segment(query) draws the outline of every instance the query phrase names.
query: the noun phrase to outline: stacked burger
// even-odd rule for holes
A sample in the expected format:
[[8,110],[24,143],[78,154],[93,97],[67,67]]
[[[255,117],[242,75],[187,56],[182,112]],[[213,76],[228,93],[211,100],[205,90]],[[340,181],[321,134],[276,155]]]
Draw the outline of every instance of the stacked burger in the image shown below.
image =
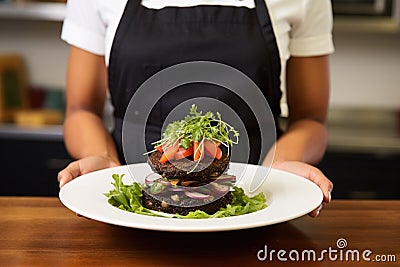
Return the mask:
[[192,105],[189,114],[184,119],[170,123],[166,128],[162,139],[154,143],[154,150],[149,152],[148,163],[154,172],[145,178],[145,184],[142,191],[143,195],[142,200],[143,206],[149,209],[174,214],[186,215],[190,212],[198,210],[212,214],[225,207],[232,202],[232,195],[231,190],[235,180],[235,176],[227,174],[230,160],[230,147],[238,142],[238,132],[231,126],[222,120],[218,112],[216,116],[211,112],[203,113],[198,111],[196,106]]

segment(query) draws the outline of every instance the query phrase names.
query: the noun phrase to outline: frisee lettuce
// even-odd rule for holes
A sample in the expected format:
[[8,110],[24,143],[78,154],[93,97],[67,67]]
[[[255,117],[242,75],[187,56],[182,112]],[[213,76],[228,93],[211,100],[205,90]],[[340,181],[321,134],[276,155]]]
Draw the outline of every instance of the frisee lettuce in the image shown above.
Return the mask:
[[[141,199],[142,197],[142,189],[140,184],[136,182],[130,185],[127,185],[123,183],[122,179],[124,175],[113,174],[112,177],[114,181],[112,184],[114,188],[104,195],[108,198],[108,203],[120,209],[131,212],[144,215],[164,217],[171,217],[171,215],[164,215],[161,213],[143,207]],[[188,219],[218,218],[241,215],[261,210],[267,207],[264,194],[261,192],[253,197],[250,197],[245,194],[243,189],[238,187],[234,186],[234,191],[232,191],[233,198],[232,203],[213,214],[208,214],[199,210],[192,212],[185,216],[177,214],[172,216],[175,218]]]
[[[231,125],[221,120],[221,114],[217,112],[216,117],[212,112],[208,111],[203,115],[202,111],[197,111],[197,106],[193,104],[188,114],[183,120],[175,121],[167,125],[162,139],[153,143],[155,147],[162,145],[165,148],[174,146],[179,139],[179,146],[187,150],[191,145],[191,141],[198,142],[204,139],[208,139],[222,144],[227,147],[238,143],[239,133]],[[230,135],[233,135],[232,140]]]

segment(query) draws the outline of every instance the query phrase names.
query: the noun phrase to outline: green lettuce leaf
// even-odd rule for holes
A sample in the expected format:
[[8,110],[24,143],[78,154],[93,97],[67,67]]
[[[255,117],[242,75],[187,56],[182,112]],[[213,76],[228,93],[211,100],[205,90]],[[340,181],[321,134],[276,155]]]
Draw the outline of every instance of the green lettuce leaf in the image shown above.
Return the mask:
[[[131,212],[144,215],[166,217],[171,217],[171,215],[164,215],[161,213],[143,207],[142,202],[142,189],[140,184],[136,182],[130,185],[125,185],[122,180],[124,175],[113,174],[112,177],[114,181],[112,184],[114,188],[104,195],[108,198],[108,203],[120,209]],[[232,203],[221,209],[213,214],[208,214],[203,211],[197,210],[186,215],[185,216],[177,214],[172,216],[176,218],[187,219],[221,218],[223,217],[236,216],[254,212],[261,210],[267,207],[266,202],[266,198],[262,192],[252,197],[247,196],[242,188],[234,186],[232,192],[233,198]]]

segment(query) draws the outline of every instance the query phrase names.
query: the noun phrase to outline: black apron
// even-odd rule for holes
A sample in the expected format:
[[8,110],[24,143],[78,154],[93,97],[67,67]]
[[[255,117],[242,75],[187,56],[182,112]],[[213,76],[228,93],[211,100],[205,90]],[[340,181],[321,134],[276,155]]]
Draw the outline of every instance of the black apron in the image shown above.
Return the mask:
[[[269,14],[264,0],[255,0],[256,8],[223,6],[166,7],[159,10],[149,9],[141,5],[141,0],[128,0],[123,14],[116,32],[110,55],[108,72],[111,100],[114,107],[115,127],[112,134],[122,163],[127,163],[123,155],[122,142],[122,128],[123,120],[129,101],[139,86],[150,77],[162,69],[181,63],[193,61],[212,61],[228,65],[237,69],[247,75],[260,89],[266,98],[275,119],[280,115],[280,79],[281,67],[279,53]],[[209,84],[196,83],[188,85],[179,86],[162,97],[150,114],[146,127],[146,143],[150,150],[150,143],[160,139],[162,125],[169,112],[178,104],[188,99],[204,96],[215,98],[227,104],[235,110],[245,124],[250,142],[250,154],[249,163],[258,163],[261,149],[259,143],[260,133],[256,119],[250,108],[241,98],[225,88]]]

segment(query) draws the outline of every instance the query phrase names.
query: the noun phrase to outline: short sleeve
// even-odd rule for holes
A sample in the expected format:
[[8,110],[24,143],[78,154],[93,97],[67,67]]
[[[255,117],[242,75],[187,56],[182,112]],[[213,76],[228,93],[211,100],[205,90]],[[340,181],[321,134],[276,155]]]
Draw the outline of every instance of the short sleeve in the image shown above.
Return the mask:
[[302,11],[303,11],[302,18],[296,24],[292,25],[290,46],[289,46],[290,54],[294,56],[314,56],[328,54],[332,53],[334,51],[334,47],[332,37],[332,30],[333,22],[331,0],[308,0],[303,2]]
[[95,54],[100,55],[104,55],[105,51],[105,29],[106,27],[100,15],[98,7],[97,0],[68,0],[66,16],[63,23],[61,38],[63,40],[70,44]]

